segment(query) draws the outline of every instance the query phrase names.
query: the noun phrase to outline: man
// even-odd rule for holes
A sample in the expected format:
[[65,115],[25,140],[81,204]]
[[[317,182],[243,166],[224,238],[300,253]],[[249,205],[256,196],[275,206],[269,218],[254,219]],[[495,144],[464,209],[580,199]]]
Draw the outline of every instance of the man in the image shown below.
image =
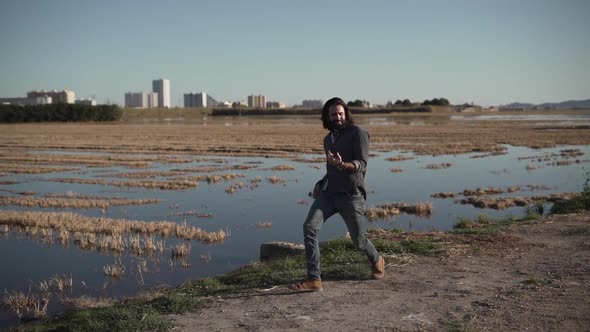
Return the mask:
[[324,148],[326,155],[326,175],[315,185],[312,196],[315,200],[310,208],[307,218],[303,226],[305,250],[307,262],[307,279],[302,282],[290,285],[289,288],[298,291],[322,291],[320,269],[319,232],[323,223],[330,217],[336,213],[341,215],[349,231],[352,241],[357,248],[365,252],[371,264],[372,278],[379,279],[384,276],[384,261],[371,242],[367,237],[367,220],[364,214],[365,210],[366,189],[364,179],[368,160],[369,134],[354,123],[350,111],[342,99],[338,98],[332,98],[325,103],[322,113],[322,120],[324,128],[330,131],[324,139]]

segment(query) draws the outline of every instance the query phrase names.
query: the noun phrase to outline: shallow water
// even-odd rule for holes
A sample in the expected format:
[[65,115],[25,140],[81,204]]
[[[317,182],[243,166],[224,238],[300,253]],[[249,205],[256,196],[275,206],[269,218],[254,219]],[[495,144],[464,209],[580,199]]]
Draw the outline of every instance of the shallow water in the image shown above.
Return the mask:
[[[219,274],[258,260],[260,243],[272,241],[302,242],[302,224],[312,201],[308,194],[314,184],[325,172],[323,164],[303,163],[274,158],[199,157],[199,162],[176,164],[156,163],[149,169],[130,169],[123,167],[80,167],[81,171],[32,175],[14,175],[0,177],[4,181],[9,180],[22,181],[12,185],[0,185],[0,189],[35,192],[37,198],[44,194],[73,192],[83,194],[106,196],[123,196],[129,198],[159,198],[161,203],[136,206],[112,207],[103,212],[99,209],[69,209],[25,208],[14,206],[1,206],[2,210],[68,211],[89,216],[132,219],[145,221],[166,220],[197,226],[209,231],[228,230],[232,233],[223,243],[209,244],[191,241],[190,266],[183,269],[177,261],[172,261],[168,250],[162,255],[147,259],[150,271],[139,275],[136,266],[142,259],[126,253],[120,257],[93,251],[84,251],[72,244],[66,249],[57,244],[47,245],[13,232],[0,236],[0,264],[4,267],[0,277],[0,285],[5,289],[27,291],[31,285],[50,278],[55,274],[72,276],[74,283],[71,296],[130,296],[160,284],[175,286],[187,280]],[[584,161],[590,158],[590,146],[576,147],[565,146],[551,149],[535,149],[507,146],[507,154],[482,158],[469,158],[478,154],[438,156],[416,156],[400,152],[378,153],[370,158],[367,179],[369,190],[367,207],[392,202],[416,203],[421,201],[432,202],[434,207],[432,216],[425,218],[404,214],[391,219],[372,222],[369,227],[382,228],[399,228],[408,231],[450,230],[459,217],[469,217],[484,213],[491,217],[524,215],[525,208],[518,207],[501,210],[481,209],[455,203],[453,199],[432,199],[431,194],[446,191],[459,192],[480,187],[495,187],[504,188],[516,185],[547,185],[551,190],[521,191],[500,196],[522,196],[543,195],[551,193],[581,191],[590,165]],[[68,177],[91,178],[110,173],[123,172],[159,171],[205,166],[227,166],[244,164],[258,166],[254,169],[213,172],[214,174],[243,173],[245,177],[213,184],[201,182],[197,188],[179,191],[51,182],[52,178]],[[556,154],[567,148],[578,148],[585,154],[578,158],[582,162],[564,166],[549,166],[546,161],[517,158]],[[339,216],[333,216],[323,227],[320,240],[326,240],[346,234],[346,229]],[[119,258],[127,268],[122,279],[114,280],[103,275],[103,266],[114,263]],[[214,214],[211,218],[174,215],[188,210]],[[0,312],[0,327],[15,323],[15,316]],[[247,186],[230,195],[225,192],[226,187],[237,182],[244,182]],[[286,164],[296,167],[294,171],[272,171],[269,167]],[[426,169],[427,164],[452,163],[448,169]],[[391,162],[387,158],[401,155],[416,157],[410,160]],[[267,181],[268,176],[280,176],[286,183],[274,184]],[[250,181],[257,176],[263,178],[258,187],[249,189]],[[259,222],[272,222],[272,228],[255,227]],[[177,243],[178,239],[166,239],[167,248]],[[210,262],[202,262],[199,255],[210,255]],[[389,170],[402,167],[403,173],[394,173]],[[106,180],[125,181],[129,179],[101,178]],[[528,164],[534,165],[536,169],[526,170]],[[560,157],[551,157],[552,161],[564,159]],[[318,155],[304,156],[311,160]],[[59,311],[60,307],[53,307],[52,312]],[[14,195],[1,191],[0,195]],[[205,173],[190,173],[189,175],[201,175]],[[47,153],[64,153],[59,150]]]
[[450,117],[450,120],[455,121],[486,121],[490,120],[499,121],[518,121],[545,122],[549,121],[553,124],[566,124],[585,125],[590,124],[590,115],[586,114],[535,114],[507,115],[501,114],[499,115],[454,115]]

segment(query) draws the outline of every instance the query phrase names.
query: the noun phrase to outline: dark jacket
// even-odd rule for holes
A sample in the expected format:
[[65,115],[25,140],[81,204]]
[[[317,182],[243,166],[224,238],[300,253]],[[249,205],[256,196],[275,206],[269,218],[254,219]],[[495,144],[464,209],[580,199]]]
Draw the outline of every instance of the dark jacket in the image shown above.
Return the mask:
[[332,193],[339,192],[355,193],[359,189],[366,200],[366,193],[365,176],[368,158],[370,137],[367,131],[354,124],[351,124],[340,130],[333,144],[330,132],[324,139],[324,149],[326,154],[330,151],[334,154],[339,153],[344,162],[352,162],[357,165],[357,171],[342,171],[330,164],[326,162],[327,173],[322,181],[328,180],[327,191]]

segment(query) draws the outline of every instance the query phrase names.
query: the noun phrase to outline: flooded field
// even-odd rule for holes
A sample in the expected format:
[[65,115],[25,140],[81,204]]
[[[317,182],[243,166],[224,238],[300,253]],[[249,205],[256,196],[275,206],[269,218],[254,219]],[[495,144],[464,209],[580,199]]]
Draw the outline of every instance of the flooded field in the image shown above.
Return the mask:
[[[308,195],[314,184],[325,173],[323,157],[318,151],[323,133],[316,118],[290,125],[288,120],[226,119],[221,123],[194,125],[158,125],[160,130],[151,134],[153,127],[85,125],[22,125],[4,126],[0,139],[3,149],[0,154],[0,263],[3,267],[0,283],[9,293],[43,294],[51,290],[48,312],[60,312],[69,298],[109,298],[136,295],[160,285],[176,286],[187,280],[219,274],[258,260],[260,243],[274,241],[302,242],[302,224],[312,200]],[[547,212],[554,194],[580,192],[590,166],[590,141],[588,129],[563,129],[558,133],[535,129],[535,124],[518,124],[521,131],[512,132],[514,124],[507,122],[504,137],[491,133],[486,141],[474,135],[473,140],[462,142],[458,138],[495,126],[482,120],[484,128],[447,118],[370,117],[358,119],[373,134],[367,181],[369,189],[367,208],[372,228],[399,229],[410,231],[450,230],[458,217],[523,215],[528,207],[540,204]],[[321,236],[324,241],[345,234],[347,230],[338,215],[324,225]],[[509,144],[530,139],[521,135],[528,130],[539,137],[530,146]],[[2,312],[0,321],[15,322],[15,313]],[[285,137],[267,136],[272,129],[282,131]],[[411,128],[422,128],[421,135],[413,136]],[[310,135],[306,136],[290,132],[290,127]],[[551,117],[548,121],[558,127],[559,121]],[[100,134],[101,128],[117,129]],[[442,128],[432,124],[445,122]]]

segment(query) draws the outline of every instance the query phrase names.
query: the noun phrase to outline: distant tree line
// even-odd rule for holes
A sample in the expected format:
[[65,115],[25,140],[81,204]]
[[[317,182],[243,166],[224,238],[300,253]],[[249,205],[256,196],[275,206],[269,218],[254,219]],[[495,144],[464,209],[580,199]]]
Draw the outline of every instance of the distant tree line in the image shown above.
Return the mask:
[[[449,100],[445,98],[435,98],[431,100],[425,100],[421,103],[418,105],[425,106],[449,106],[450,104]],[[413,106],[414,104],[408,99],[401,100],[397,99],[393,105],[396,106]]]
[[403,101],[398,99],[393,105],[398,106],[411,106],[414,104],[408,99],[404,99]]
[[449,100],[448,100],[445,98],[435,98],[431,100],[425,100],[422,104],[422,105],[429,106],[449,106],[450,104]]
[[73,122],[96,121],[115,121],[120,119],[122,115],[122,111],[117,105],[96,105],[96,106],[61,103],[56,104],[40,105],[27,105],[23,106],[17,105],[0,105],[0,122],[16,123],[17,122]]
[[357,99],[354,101],[349,101],[347,104],[348,107],[367,107],[371,104],[368,101],[364,100]]

